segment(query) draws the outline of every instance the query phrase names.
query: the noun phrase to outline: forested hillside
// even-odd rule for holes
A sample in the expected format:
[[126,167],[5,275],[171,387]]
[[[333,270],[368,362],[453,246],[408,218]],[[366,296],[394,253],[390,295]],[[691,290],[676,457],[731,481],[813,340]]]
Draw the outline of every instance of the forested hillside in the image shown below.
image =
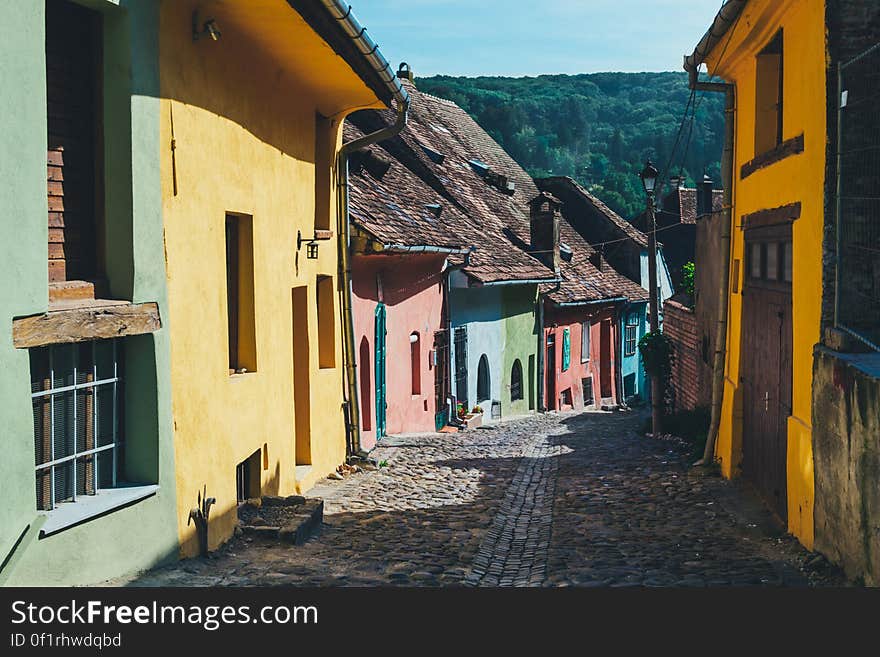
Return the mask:
[[[668,163],[690,95],[686,73],[605,73],[577,75],[546,75],[533,78],[480,77],[476,78],[438,76],[416,80],[419,90],[452,100],[466,110],[533,176],[566,175],[577,179],[623,216],[632,219],[644,206],[644,196],[638,174],[647,158],[652,158],[660,170]],[[719,94],[699,95],[695,122],[685,125],[669,176],[683,172],[690,185],[706,171],[720,188],[720,158],[723,146],[723,96]]]

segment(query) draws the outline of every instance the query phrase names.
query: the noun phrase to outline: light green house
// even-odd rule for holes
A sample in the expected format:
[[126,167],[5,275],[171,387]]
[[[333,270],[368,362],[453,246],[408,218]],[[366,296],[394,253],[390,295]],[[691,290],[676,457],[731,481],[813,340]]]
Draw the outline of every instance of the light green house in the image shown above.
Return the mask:
[[0,256],[5,266],[0,294],[0,425],[4,452],[0,467],[5,502],[0,508],[0,585],[88,585],[178,557],[161,201],[158,81],[158,3],[117,0],[7,0],[0,5],[0,78],[5,92],[0,97],[0,176],[4,182],[0,192]]

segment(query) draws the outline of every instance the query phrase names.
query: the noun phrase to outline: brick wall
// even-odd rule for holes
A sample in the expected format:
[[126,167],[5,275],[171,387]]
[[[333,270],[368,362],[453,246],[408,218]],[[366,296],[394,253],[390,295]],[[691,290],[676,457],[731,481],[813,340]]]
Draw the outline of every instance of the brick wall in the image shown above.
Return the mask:
[[694,311],[681,303],[670,299],[664,305],[664,315],[663,330],[673,343],[675,351],[675,363],[672,376],[672,383],[675,393],[675,410],[691,410],[700,406],[706,406],[710,403],[711,385],[710,369],[703,359],[702,339],[698,331],[698,323]]

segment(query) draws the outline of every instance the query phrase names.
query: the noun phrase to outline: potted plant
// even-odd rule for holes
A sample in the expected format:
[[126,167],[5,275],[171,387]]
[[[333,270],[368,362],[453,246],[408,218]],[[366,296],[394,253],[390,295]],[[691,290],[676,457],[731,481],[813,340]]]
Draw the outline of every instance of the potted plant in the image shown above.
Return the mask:
[[482,425],[483,409],[476,404],[472,409],[470,413],[466,415],[464,419],[468,429],[476,428]]

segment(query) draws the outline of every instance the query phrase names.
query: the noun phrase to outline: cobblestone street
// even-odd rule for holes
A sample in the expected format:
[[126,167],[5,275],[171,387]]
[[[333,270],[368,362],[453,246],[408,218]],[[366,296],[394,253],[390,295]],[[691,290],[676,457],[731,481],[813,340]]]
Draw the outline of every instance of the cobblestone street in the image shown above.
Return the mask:
[[842,584],[838,574],[787,536],[744,486],[726,482],[713,473],[688,471],[685,451],[674,442],[654,440],[636,433],[643,416],[633,412],[624,414],[591,413],[535,416],[459,434],[385,438],[372,456],[388,464],[377,471],[351,475],[341,481],[326,480],[307,494],[325,499],[324,527],[303,545],[295,546],[259,538],[239,537],[208,558],[190,560],[111,584],[150,586],[450,586],[756,586]]

